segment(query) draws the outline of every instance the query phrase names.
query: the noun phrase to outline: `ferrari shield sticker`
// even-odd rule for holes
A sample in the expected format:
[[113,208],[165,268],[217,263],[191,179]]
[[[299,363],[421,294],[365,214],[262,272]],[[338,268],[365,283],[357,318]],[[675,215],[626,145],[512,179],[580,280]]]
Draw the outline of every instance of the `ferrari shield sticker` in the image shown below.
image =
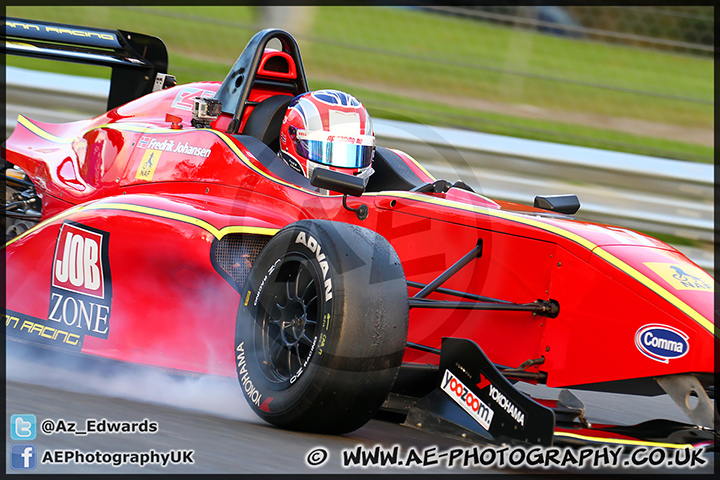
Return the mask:
[[101,338],[107,338],[109,333],[112,290],[108,251],[109,233],[71,222],[64,222],[60,229],[56,245],[52,268],[51,295],[47,323],[57,329],[70,332],[75,335],[88,335]]
[[141,162],[137,172],[135,178],[148,181],[152,181],[156,166],[162,152],[158,150],[146,150],[144,154]]
[[652,270],[676,290],[690,290],[712,292],[714,291],[713,280],[708,274],[701,269],[692,265],[686,264],[655,262],[647,262],[644,264]]

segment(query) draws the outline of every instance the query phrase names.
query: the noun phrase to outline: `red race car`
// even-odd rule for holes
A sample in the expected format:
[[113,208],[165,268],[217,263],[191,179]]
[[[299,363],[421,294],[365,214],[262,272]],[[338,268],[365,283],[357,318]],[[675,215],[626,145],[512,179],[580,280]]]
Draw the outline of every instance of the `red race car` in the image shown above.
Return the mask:
[[[382,408],[404,414],[408,425],[482,442],[540,444],[598,442],[676,446],[714,443],[714,349],[717,344],[713,310],[714,279],[676,250],[659,240],[627,229],[585,222],[573,216],[580,206],[574,195],[537,197],[533,207],[488,199],[463,183],[436,179],[406,153],[372,144],[370,119],[363,120],[364,132],[347,138],[287,125],[291,109],[310,124],[314,114],[346,118],[360,108],[343,92],[310,94],[298,45],[287,31],[263,29],[252,38],[222,83],[212,81],[178,85],[167,72],[167,53],[160,39],[130,32],[95,29],[8,18],[5,35],[7,53],[104,65],[113,68],[107,114],[66,125],[41,123],[22,116],[5,145],[7,244],[6,332],[9,339],[116,360],[188,372],[238,377],[240,394],[260,417],[283,428],[339,434],[360,428]],[[534,400],[516,388],[517,382],[650,396],[667,393],[690,418],[690,424],[660,419],[629,426],[589,424],[582,402],[567,389],[555,400]],[[292,143],[295,154],[321,163],[332,147],[347,163],[337,168],[308,168],[277,154]],[[312,98],[330,106],[314,112],[297,98]]]

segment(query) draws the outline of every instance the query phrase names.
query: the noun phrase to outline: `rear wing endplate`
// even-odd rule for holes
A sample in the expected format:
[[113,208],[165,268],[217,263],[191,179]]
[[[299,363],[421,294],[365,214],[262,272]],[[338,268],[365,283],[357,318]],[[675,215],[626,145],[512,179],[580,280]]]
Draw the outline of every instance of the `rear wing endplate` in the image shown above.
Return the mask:
[[[5,54],[104,66],[112,68],[110,89],[107,106],[108,110],[112,109],[153,91],[165,87],[168,62],[167,48],[161,38],[120,30],[109,30],[6,17],[2,37]],[[155,87],[158,82],[159,88]]]

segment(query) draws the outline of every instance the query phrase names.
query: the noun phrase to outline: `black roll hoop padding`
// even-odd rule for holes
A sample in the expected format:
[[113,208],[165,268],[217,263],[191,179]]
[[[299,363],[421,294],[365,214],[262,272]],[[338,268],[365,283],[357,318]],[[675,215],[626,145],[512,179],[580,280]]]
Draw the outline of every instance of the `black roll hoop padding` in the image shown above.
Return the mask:
[[260,63],[267,44],[273,39],[278,39],[282,46],[282,51],[289,54],[295,63],[297,74],[295,79],[288,81],[289,93],[293,96],[308,92],[309,90],[300,53],[299,47],[291,34],[284,30],[268,28],[256,33],[250,40],[238,58],[215,95],[215,99],[222,103],[222,111],[233,115],[233,120],[228,128],[228,134],[237,134],[247,104],[252,87],[255,82]]

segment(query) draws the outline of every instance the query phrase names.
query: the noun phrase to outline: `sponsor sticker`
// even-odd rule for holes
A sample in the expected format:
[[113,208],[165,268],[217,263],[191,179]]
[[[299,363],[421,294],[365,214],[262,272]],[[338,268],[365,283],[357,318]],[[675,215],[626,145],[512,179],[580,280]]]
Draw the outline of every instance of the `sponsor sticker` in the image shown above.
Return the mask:
[[481,381],[478,386],[481,390],[487,386],[489,389],[487,393],[492,400],[503,410],[512,417],[512,419],[522,427],[525,427],[525,414],[522,410],[491,383],[487,378],[480,374]]
[[178,92],[171,106],[174,108],[181,109],[188,111],[192,111],[195,96],[208,99],[210,98],[214,98],[215,94],[214,91],[195,88],[184,88]]
[[462,383],[450,370],[446,370],[441,385],[442,390],[454,401],[461,407],[486,430],[490,429],[494,414],[493,410],[480,399],[471,392],[469,388]]
[[8,35],[13,34],[21,35],[30,33],[31,34],[47,40],[57,40],[63,36],[71,40],[80,38],[93,40],[102,46],[112,48],[120,46],[114,34],[109,33],[78,28],[78,27],[67,28],[59,25],[48,25],[38,24],[16,21],[6,20],[5,24]]
[[135,178],[148,181],[152,181],[155,170],[160,157],[162,152],[158,150],[146,150],[137,171]]
[[103,246],[103,235],[80,227],[65,223],[61,226],[53,262],[53,269],[52,286],[58,288],[99,298],[104,298],[104,277],[103,266],[100,256]]
[[112,293],[108,248],[109,233],[72,222],[66,222],[60,228],[53,260],[50,306],[47,321],[57,332],[67,332],[73,337],[66,337],[66,341],[77,336],[88,335],[103,338],[108,338]]
[[669,363],[669,360],[676,359],[682,357],[688,353],[689,349],[688,335],[678,329],[666,325],[656,324],[650,324],[642,327],[636,332],[635,339],[636,346],[640,352],[649,358],[662,363]]
[[[193,145],[185,141],[177,141],[174,139],[158,139],[153,137],[143,136],[138,140],[137,149],[148,149],[144,155],[136,178],[145,178],[139,176],[140,172],[146,164],[154,169],[161,152],[169,152],[206,158],[210,156],[211,148]],[[155,156],[154,161],[149,152],[152,151]]]
[[699,268],[688,264],[656,262],[646,262],[645,265],[652,270],[676,290],[688,290],[714,292],[714,281],[706,272]]
[[46,321],[41,319],[32,317],[16,312],[10,310],[6,310],[6,334],[17,337],[26,339],[33,342],[53,345],[78,352],[82,347],[82,336],[70,331],[66,328],[56,328],[52,325],[48,325]]

